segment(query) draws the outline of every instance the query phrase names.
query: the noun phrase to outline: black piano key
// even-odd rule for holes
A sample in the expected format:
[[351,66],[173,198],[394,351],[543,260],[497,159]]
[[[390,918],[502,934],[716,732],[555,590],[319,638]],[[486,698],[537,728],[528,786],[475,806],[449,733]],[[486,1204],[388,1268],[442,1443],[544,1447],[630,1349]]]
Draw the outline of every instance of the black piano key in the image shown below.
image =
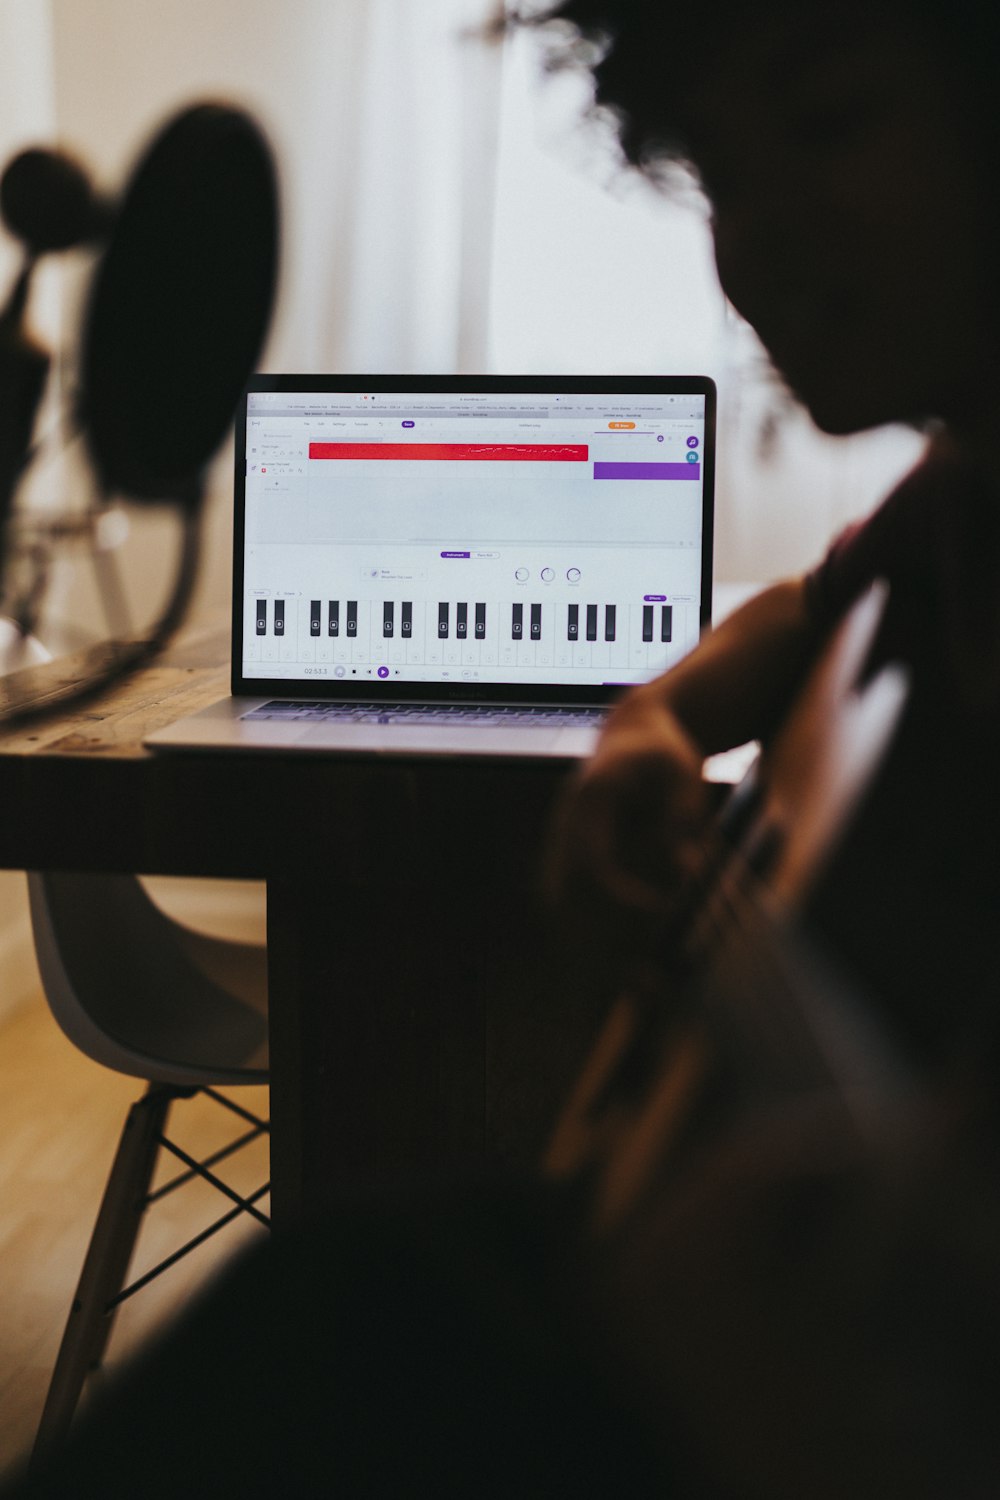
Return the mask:
[[530,608],[530,638],[533,640],[540,640],[541,634],[541,623],[542,607],[540,603],[538,604],[532,604]]
[[523,633],[523,604],[519,603],[512,604],[512,628],[511,626],[512,639],[521,641]]
[[567,639],[574,642],[578,640],[579,634],[579,607],[576,603],[568,606]]
[[467,603],[457,603],[456,608],[456,634],[457,638],[466,639],[468,632],[468,608]]
[[475,621],[474,630],[476,639],[481,640],[485,639],[486,633],[486,606],[485,602],[475,604]]
[[661,605],[661,642],[668,643],[672,641],[672,605]]
[[390,601],[383,602],[383,637],[387,639],[392,638],[394,633],[394,603]]
[[412,638],[412,601],[404,601],[401,605],[401,636],[408,638]]
[[266,633],[267,623],[267,604],[266,600],[256,600],[256,635],[263,635]]
[[274,603],[274,632],[276,636],[283,636],[285,623],[285,600],[277,599]]
[[439,602],[438,611],[438,638],[447,638],[449,633],[449,604]]
[[348,600],[346,607],[346,635],[349,637],[356,637],[358,628],[357,601]]
[[319,636],[321,628],[321,601],[317,599],[310,602],[310,634],[313,636]]
[[586,639],[589,641],[596,641],[597,637],[597,604],[588,604],[586,607]]
[[604,638],[606,642],[613,642],[616,637],[616,606],[612,605],[605,605],[605,625]]
[[330,600],[328,603],[328,634],[331,638],[339,636],[339,600]]
[[654,610],[652,605],[643,605],[643,612],[642,638],[644,642],[652,642],[653,638]]

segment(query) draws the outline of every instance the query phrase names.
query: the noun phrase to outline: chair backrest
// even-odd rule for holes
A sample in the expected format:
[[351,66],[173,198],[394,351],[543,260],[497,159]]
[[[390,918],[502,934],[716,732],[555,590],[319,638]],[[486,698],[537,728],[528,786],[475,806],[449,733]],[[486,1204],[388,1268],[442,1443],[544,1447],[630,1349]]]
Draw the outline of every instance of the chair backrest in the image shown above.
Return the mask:
[[[263,951],[197,936],[170,919],[152,902],[135,876],[43,872],[28,875],[30,907],[40,974],[50,1009],[63,1031],[84,1053],[105,1066],[146,1079],[179,1084],[263,1082],[267,1076],[266,963]],[[222,982],[227,955],[240,974],[240,987]]]

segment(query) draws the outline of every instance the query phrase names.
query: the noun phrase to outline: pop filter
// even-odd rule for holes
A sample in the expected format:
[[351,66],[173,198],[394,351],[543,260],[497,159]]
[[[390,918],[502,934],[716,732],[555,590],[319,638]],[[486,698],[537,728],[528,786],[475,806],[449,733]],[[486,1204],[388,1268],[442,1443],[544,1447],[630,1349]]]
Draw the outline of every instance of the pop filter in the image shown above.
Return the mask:
[[255,123],[242,111],[213,103],[185,109],[161,131],[135,169],[119,210],[111,242],[97,270],[85,314],[78,413],[102,489],[145,502],[177,501],[193,512],[200,502],[203,470],[222,441],[265,336],[272,303],[278,256],[277,179],[269,147]]
[[[204,470],[225,436],[243,388],[257,361],[270,318],[278,260],[278,197],[275,167],[267,142],[251,118],[239,109],[204,103],[182,111],[158,134],[135,170],[115,216],[111,237],[93,278],[84,318],[76,413],[103,495],[179,504],[182,524],[175,574],[166,607],[142,637],[110,641],[98,652],[83,679],[73,677],[0,704],[0,723],[24,722],[91,697],[155,656],[185,615],[195,581]],[[0,324],[19,330],[34,255],[91,235],[107,222],[98,203],[88,199],[79,175],[49,153],[23,163],[5,185],[3,212],[8,224],[26,240],[30,257]],[[22,633],[30,629],[36,594],[44,585],[44,567],[15,612]],[[9,379],[0,356],[0,393],[10,394],[27,361],[19,342]],[[11,466],[11,485],[20,476],[30,423],[20,422]],[[34,187],[48,183],[50,204],[34,204]],[[4,438],[9,399],[0,403],[0,438]]]

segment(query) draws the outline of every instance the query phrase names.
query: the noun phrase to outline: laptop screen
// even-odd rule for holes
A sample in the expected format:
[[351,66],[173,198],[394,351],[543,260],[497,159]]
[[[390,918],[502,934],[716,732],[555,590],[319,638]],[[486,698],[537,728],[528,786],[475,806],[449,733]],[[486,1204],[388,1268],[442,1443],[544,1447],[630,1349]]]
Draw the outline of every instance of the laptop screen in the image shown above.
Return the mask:
[[251,384],[237,423],[234,691],[413,697],[437,696],[604,701],[616,688],[655,676],[692,647],[710,614],[715,388],[706,377],[585,380],[579,377],[329,377],[258,376]]

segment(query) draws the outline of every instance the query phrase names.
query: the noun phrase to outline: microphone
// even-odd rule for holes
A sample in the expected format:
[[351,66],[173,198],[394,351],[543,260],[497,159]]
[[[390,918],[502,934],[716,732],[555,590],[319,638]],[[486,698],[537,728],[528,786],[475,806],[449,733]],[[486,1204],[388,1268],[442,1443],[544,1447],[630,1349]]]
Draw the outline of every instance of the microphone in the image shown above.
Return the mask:
[[72,157],[64,153],[37,147],[24,150],[9,163],[0,179],[0,215],[7,229],[26,245],[30,261],[45,253],[57,252],[102,238],[110,228],[113,215],[110,206],[96,195],[82,166]]
[[[108,642],[94,674],[0,713],[4,722],[23,721],[89,697],[154,656],[183,618],[194,587],[205,469],[226,434],[241,393],[258,359],[270,319],[278,266],[279,216],[276,169],[268,143],[252,118],[239,108],[207,102],[183,110],[162,128],[139,161],[114,211],[94,194],[81,167],[69,157],[40,149],[23,153],[10,164],[0,182],[0,216],[26,247],[25,264],[0,319],[0,525],[28,460],[31,431],[48,368],[48,356],[23,329],[31,272],[39,255],[107,236],[86,300],[75,415],[104,499],[119,495],[144,504],[174,504],[183,526],[170,601],[143,638]],[[37,598],[44,586],[47,552],[18,616],[23,629],[30,629]]]

